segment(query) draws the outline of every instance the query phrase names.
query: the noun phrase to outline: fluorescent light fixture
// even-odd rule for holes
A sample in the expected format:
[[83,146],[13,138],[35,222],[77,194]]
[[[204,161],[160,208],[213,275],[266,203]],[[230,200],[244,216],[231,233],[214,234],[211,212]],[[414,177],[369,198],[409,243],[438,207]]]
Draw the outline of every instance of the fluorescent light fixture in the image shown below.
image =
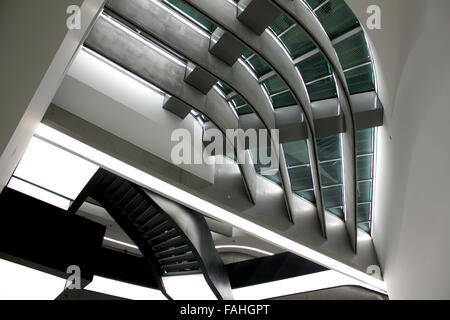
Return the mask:
[[169,276],[163,276],[162,279],[165,289],[167,293],[172,299],[177,300],[217,300],[217,298],[211,290],[204,277],[203,274],[189,274],[191,275]]
[[342,286],[355,285],[359,285],[359,281],[353,279],[335,271],[325,271],[287,279],[265,283],[257,285],[235,289],[233,291],[233,295],[236,300],[261,300],[307,292]]
[[286,250],[326,267],[340,272],[360,281],[362,286],[369,286],[378,291],[385,292],[386,288],[384,282],[364,272],[358,270],[332,258],[250,221],[185,191],[129,165],[45,125],[41,124],[37,130],[36,135],[44,139],[51,141],[59,146],[91,161],[98,165],[135,183],[158,193],[187,207],[197,211],[207,216],[230,224],[258,238],[271,243]]
[[113,68],[122,73],[137,81],[142,84],[159,94],[163,95],[164,97],[165,93],[165,92],[159,88],[144,79],[129,71],[103,56],[92,50],[84,46],[83,45],[82,50],[83,51],[88,54]]
[[179,20],[183,23],[187,25],[203,36],[207,38],[210,38],[210,34],[209,34],[186,18],[182,15],[175,11],[169,8],[157,0],[152,0],[152,2],[173,16]]
[[48,191],[41,188],[19,179],[12,177],[8,184],[8,188],[9,188],[27,195],[34,198],[42,201],[64,210],[68,210],[71,204],[71,201],[56,194]]
[[4,260],[0,260],[0,300],[55,300],[63,291],[67,280],[43,272]]
[[103,18],[132,37],[149,47],[156,51],[160,54],[167,58],[178,65],[186,68],[186,64],[182,61],[178,59],[150,41],[122,24],[114,19],[102,13],[101,17]]
[[35,185],[72,200],[76,199],[79,194],[98,169],[99,167],[62,149],[40,139],[33,137],[26,151],[14,173],[14,176]]
[[215,248],[220,251],[223,252],[228,252],[228,251],[232,252],[233,250],[248,251],[254,252],[265,255],[269,256],[273,256],[274,254],[270,252],[256,248],[247,246],[239,245],[217,245]]
[[139,248],[135,245],[127,243],[110,238],[106,237],[104,237],[104,241],[109,242],[110,242],[123,246],[139,250]]
[[93,281],[84,289],[91,291],[132,300],[167,300],[163,293],[159,290],[148,288],[127,283],[109,279],[97,276],[93,276]]

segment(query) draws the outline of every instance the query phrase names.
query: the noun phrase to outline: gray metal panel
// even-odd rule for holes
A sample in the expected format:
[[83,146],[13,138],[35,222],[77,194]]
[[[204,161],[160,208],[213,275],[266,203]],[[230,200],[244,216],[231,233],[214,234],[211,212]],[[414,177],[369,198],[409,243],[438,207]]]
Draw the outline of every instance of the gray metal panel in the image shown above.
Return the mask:
[[257,34],[260,35],[264,32],[267,27],[271,25],[274,20],[279,16],[281,12],[268,0],[242,0],[238,2],[237,11],[237,18],[244,24],[252,30]]
[[208,72],[202,68],[193,64],[189,61],[186,67],[185,82],[197,89],[204,94],[207,94],[217,82],[218,80]]
[[164,98],[163,108],[171,112],[176,115],[182,119],[186,118],[187,115],[191,112],[192,108],[185,104],[184,102],[177,98],[169,95],[166,95]]
[[341,133],[345,131],[344,119],[340,111],[337,98],[334,98],[315,102],[311,103],[313,111],[314,121],[316,132],[317,137],[324,137],[333,135]]
[[[104,17],[100,17],[97,21],[86,42],[88,46],[94,49],[113,61],[142,77],[146,80],[165,91],[181,100],[186,104],[204,114],[221,129],[224,134],[227,128],[237,128],[237,120],[225,101],[221,98],[217,92],[211,91],[205,96],[184,82],[185,67],[174,62],[151,47],[131,36],[126,32],[117,27]],[[248,190],[248,184],[245,177],[251,176],[251,173],[243,173],[243,179],[250,201],[254,202],[254,196],[257,190]],[[248,170],[240,166],[240,170]]]
[[214,2],[207,0],[187,0],[185,1],[211,18],[214,22],[234,35],[244,42],[254,51],[264,57],[267,61],[286,83],[294,95],[305,116],[308,133],[308,146],[311,163],[312,174],[318,210],[318,217],[322,227],[322,234],[326,238],[326,226],[325,215],[317,153],[317,146],[312,111],[305,83],[302,79],[300,74],[282,48],[277,44],[269,33],[264,32],[260,37],[244,26],[235,17],[234,13],[235,7],[226,1]]
[[381,126],[383,125],[384,110],[376,92],[367,92],[354,95],[350,97],[353,109],[355,113],[356,126],[357,130],[361,130],[374,127]]
[[238,59],[247,49],[245,45],[237,39],[231,34],[227,32],[220,28],[218,28],[212,33],[210,41],[209,52],[230,66],[236,63]]
[[304,140],[308,138],[308,134],[307,125],[304,120],[301,110],[298,106],[293,106],[289,107],[286,107],[275,110],[276,124],[280,131],[280,143],[284,144],[285,143],[301,140]]
[[[147,32],[160,41],[186,57],[190,60],[208,71],[225,83],[246,100],[260,118],[267,130],[275,129],[275,118],[274,113],[269,101],[261,89],[258,83],[240,63],[236,63],[231,67],[208,52],[210,39],[197,32],[182,22],[172,15],[168,15],[166,11],[150,0],[131,0],[127,1],[115,0],[108,1],[108,7],[140,26]],[[235,128],[231,126],[228,128]]]

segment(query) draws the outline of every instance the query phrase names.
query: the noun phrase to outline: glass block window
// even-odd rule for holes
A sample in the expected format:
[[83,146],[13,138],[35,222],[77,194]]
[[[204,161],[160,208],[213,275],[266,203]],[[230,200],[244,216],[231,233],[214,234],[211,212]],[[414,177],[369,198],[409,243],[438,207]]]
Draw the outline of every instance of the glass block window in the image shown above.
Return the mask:
[[369,62],[371,62],[371,58],[368,46],[363,32],[357,33],[357,35],[347,39],[336,45],[335,48],[341,63],[343,69],[345,70],[349,68],[363,64]]
[[278,17],[269,27],[272,32],[277,36],[278,36],[294,25],[294,22],[284,14],[282,14],[278,16]]
[[319,138],[317,141],[318,154],[322,187],[323,200],[326,209],[340,218],[344,218],[343,180],[342,169],[341,135],[328,136],[330,137]]
[[247,63],[254,72],[257,77],[259,78],[272,70],[270,66],[259,56],[255,54],[251,56],[246,60]]
[[217,81],[217,85],[224,95],[226,96],[233,92],[234,91],[225,84],[219,81],[218,83]]
[[287,86],[286,85],[282,79],[278,76],[274,76],[264,82],[263,85],[267,92],[269,96],[270,96],[277,93],[288,90]]
[[375,89],[375,82],[373,70],[371,64],[367,64],[357,68],[349,70],[345,72],[345,76],[349,87],[350,94],[354,94],[372,91],[376,90]]
[[315,197],[309,155],[307,140],[302,140],[283,144],[284,153],[291,183],[292,191],[301,197],[311,202],[315,203]]
[[336,86],[334,78],[331,75],[330,77],[316,81],[312,83],[307,84],[307,88],[310,98],[311,102],[322,100],[333,98],[337,97],[337,93]]
[[293,95],[283,80],[278,76],[274,76],[262,83],[265,90],[266,90],[267,94],[270,98],[272,105],[274,109],[290,106],[297,105],[297,103]]
[[370,233],[371,225],[372,211],[373,183],[374,161],[374,139],[375,129],[369,128],[370,129],[361,130],[356,132],[356,150],[357,158],[356,162],[357,178],[357,219],[358,227]]
[[202,14],[195,9],[188,5],[185,1],[181,0],[163,0],[162,2],[169,6],[169,7],[173,9],[198,26],[207,32],[211,33],[215,30],[217,26],[210,20]]
[[339,36],[359,26],[359,23],[356,17],[352,11],[345,2],[344,0],[331,0],[325,4],[315,11],[317,17],[331,39],[334,39]]
[[234,98],[229,101],[230,104],[235,110],[239,117],[240,116],[252,113],[254,112],[253,110],[241,96],[235,96]]
[[310,8],[314,10],[315,9],[320,5],[326,1],[327,0],[305,0],[305,1]]
[[293,59],[294,59],[308,52],[313,50],[316,46],[314,44],[308,36],[300,26],[296,25],[296,26],[292,28],[288,31],[280,36],[279,37],[280,41],[285,47]]
[[320,53],[300,62],[298,66],[297,66],[302,76],[305,83],[308,83],[317,79],[319,79],[332,74],[331,68],[328,63],[325,59],[322,53]]

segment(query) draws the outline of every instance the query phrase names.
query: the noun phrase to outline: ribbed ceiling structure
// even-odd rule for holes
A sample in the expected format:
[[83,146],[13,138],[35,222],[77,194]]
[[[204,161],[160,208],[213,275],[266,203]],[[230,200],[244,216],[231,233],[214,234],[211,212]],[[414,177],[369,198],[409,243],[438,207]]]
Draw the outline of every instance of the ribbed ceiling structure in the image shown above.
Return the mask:
[[[357,252],[357,227],[369,233],[371,229],[376,127],[382,125],[383,110],[377,96],[373,63],[363,28],[344,0],[148,0],[109,0],[85,42],[85,47],[140,77],[166,94],[164,108],[182,118],[189,116],[196,117],[204,128],[217,127],[224,133],[228,129],[279,129],[280,151],[278,168],[267,169],[258,159],[258,150],[249,150],[255,167],[239,166],[250,203],[258,202],[253,170],[282,187],[290,223],[295,223],[296,203],[293,199],[298,197],[315,206],[323,240],[327,239],[327,214],[331,213],[343,220],[351,249]],[[276,140],[270,135],[272,147]],[[236,154],[228,156],[237,161]]]

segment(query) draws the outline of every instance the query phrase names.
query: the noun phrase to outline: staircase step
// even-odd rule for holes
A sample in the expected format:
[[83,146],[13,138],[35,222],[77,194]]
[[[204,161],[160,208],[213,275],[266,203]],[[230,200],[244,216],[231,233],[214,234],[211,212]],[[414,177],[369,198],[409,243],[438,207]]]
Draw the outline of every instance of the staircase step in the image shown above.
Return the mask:
[[137,193],[132,199],[132,200],[127,203],[123,208],[122,206],[122,212],[128,215],[138,206],[145,200],[141,194]]
[[186,242],[185,238],[179,235],[175,237],[165,241],[153,246],[153,249],[158,252],[159,251],[167,249],[173,247],[177,247],[184,244]]
[[106,190],[113,182],[116,178],[116,176],[108,173],[106,175],[105,173],[98,186],[98,191],[104,193]]
[[180,255],[172,256],[167,258],[163,258],[158,260],[161,265],[173,264],[173,263],[185,261],[191,261],[196,259],[192,252],[188,252],[188,253]]
[[146,208],[137,219],[135,219],[133,223],[136,227],[140,227],[147,223],[154,215],[154,213],[150,210],[147,209],[151,208],[155,208],[153,207],[152,207],[148,204]]
[[161,234],[156,236],[149,240],[150,243],[154,245],[167,240],[174,237],[179,234],[178,230],[174,228],[168,230]]
[[156,256],[161,259],[170,257],[174,255],[181,255],[191,251],[191,250],[187,244],[179,247],[169,249],[164,251],[156,252]]
[[120,208],[124,207],[127,203],[129,203],[132,199],[137,193],[138,192],[134,189],[130,187],[130,189],[123,195],[121,199],[120,199],[116,202],[116,206]]
[[191,274],[198,274],[202,273],[200,269],[196,270],[185,271],[177,272],[167,272],[162,275],[167,277],[171,276],[189,275]]
[[133,221],[134,222],[142,216],[150,206],[150,203],[145,199],[143,199],[128,215],[129,220]]
[[124,180],[125,179],[119,178],[121,177],[116,177],[112,183],[110,185],[105,191],[105,195],[109,198],[119,189]]
[[126,181],[124,180],[118,189],[111,195],[110,200],[115,203],[122,199],[123,197],[131,188],[130,184]]
[[[156,211],[153,217],[150,219],[143,225],[138,230],[144,233],[148,232],[154,228],[156,226],[157,226],[165,221],[166,221],[166,219],[163,214],[162,215],[156,207],[155,209]],[[148,238],[147,235],[146,238]]]
[[190,271],[199,270],[200,266],[199,262],[198,261],[195,261],[191,262],[179,263],[175,264],[167,265],[162,266],[162,270],[169,273],[170,272],[181,272]]
[[173,228],[173,224],[167,220],[163,217],[164,220],[160,223],[148,231],[146,232],[144,236],[149,239],[151,239],[159,235],[172,228]]

